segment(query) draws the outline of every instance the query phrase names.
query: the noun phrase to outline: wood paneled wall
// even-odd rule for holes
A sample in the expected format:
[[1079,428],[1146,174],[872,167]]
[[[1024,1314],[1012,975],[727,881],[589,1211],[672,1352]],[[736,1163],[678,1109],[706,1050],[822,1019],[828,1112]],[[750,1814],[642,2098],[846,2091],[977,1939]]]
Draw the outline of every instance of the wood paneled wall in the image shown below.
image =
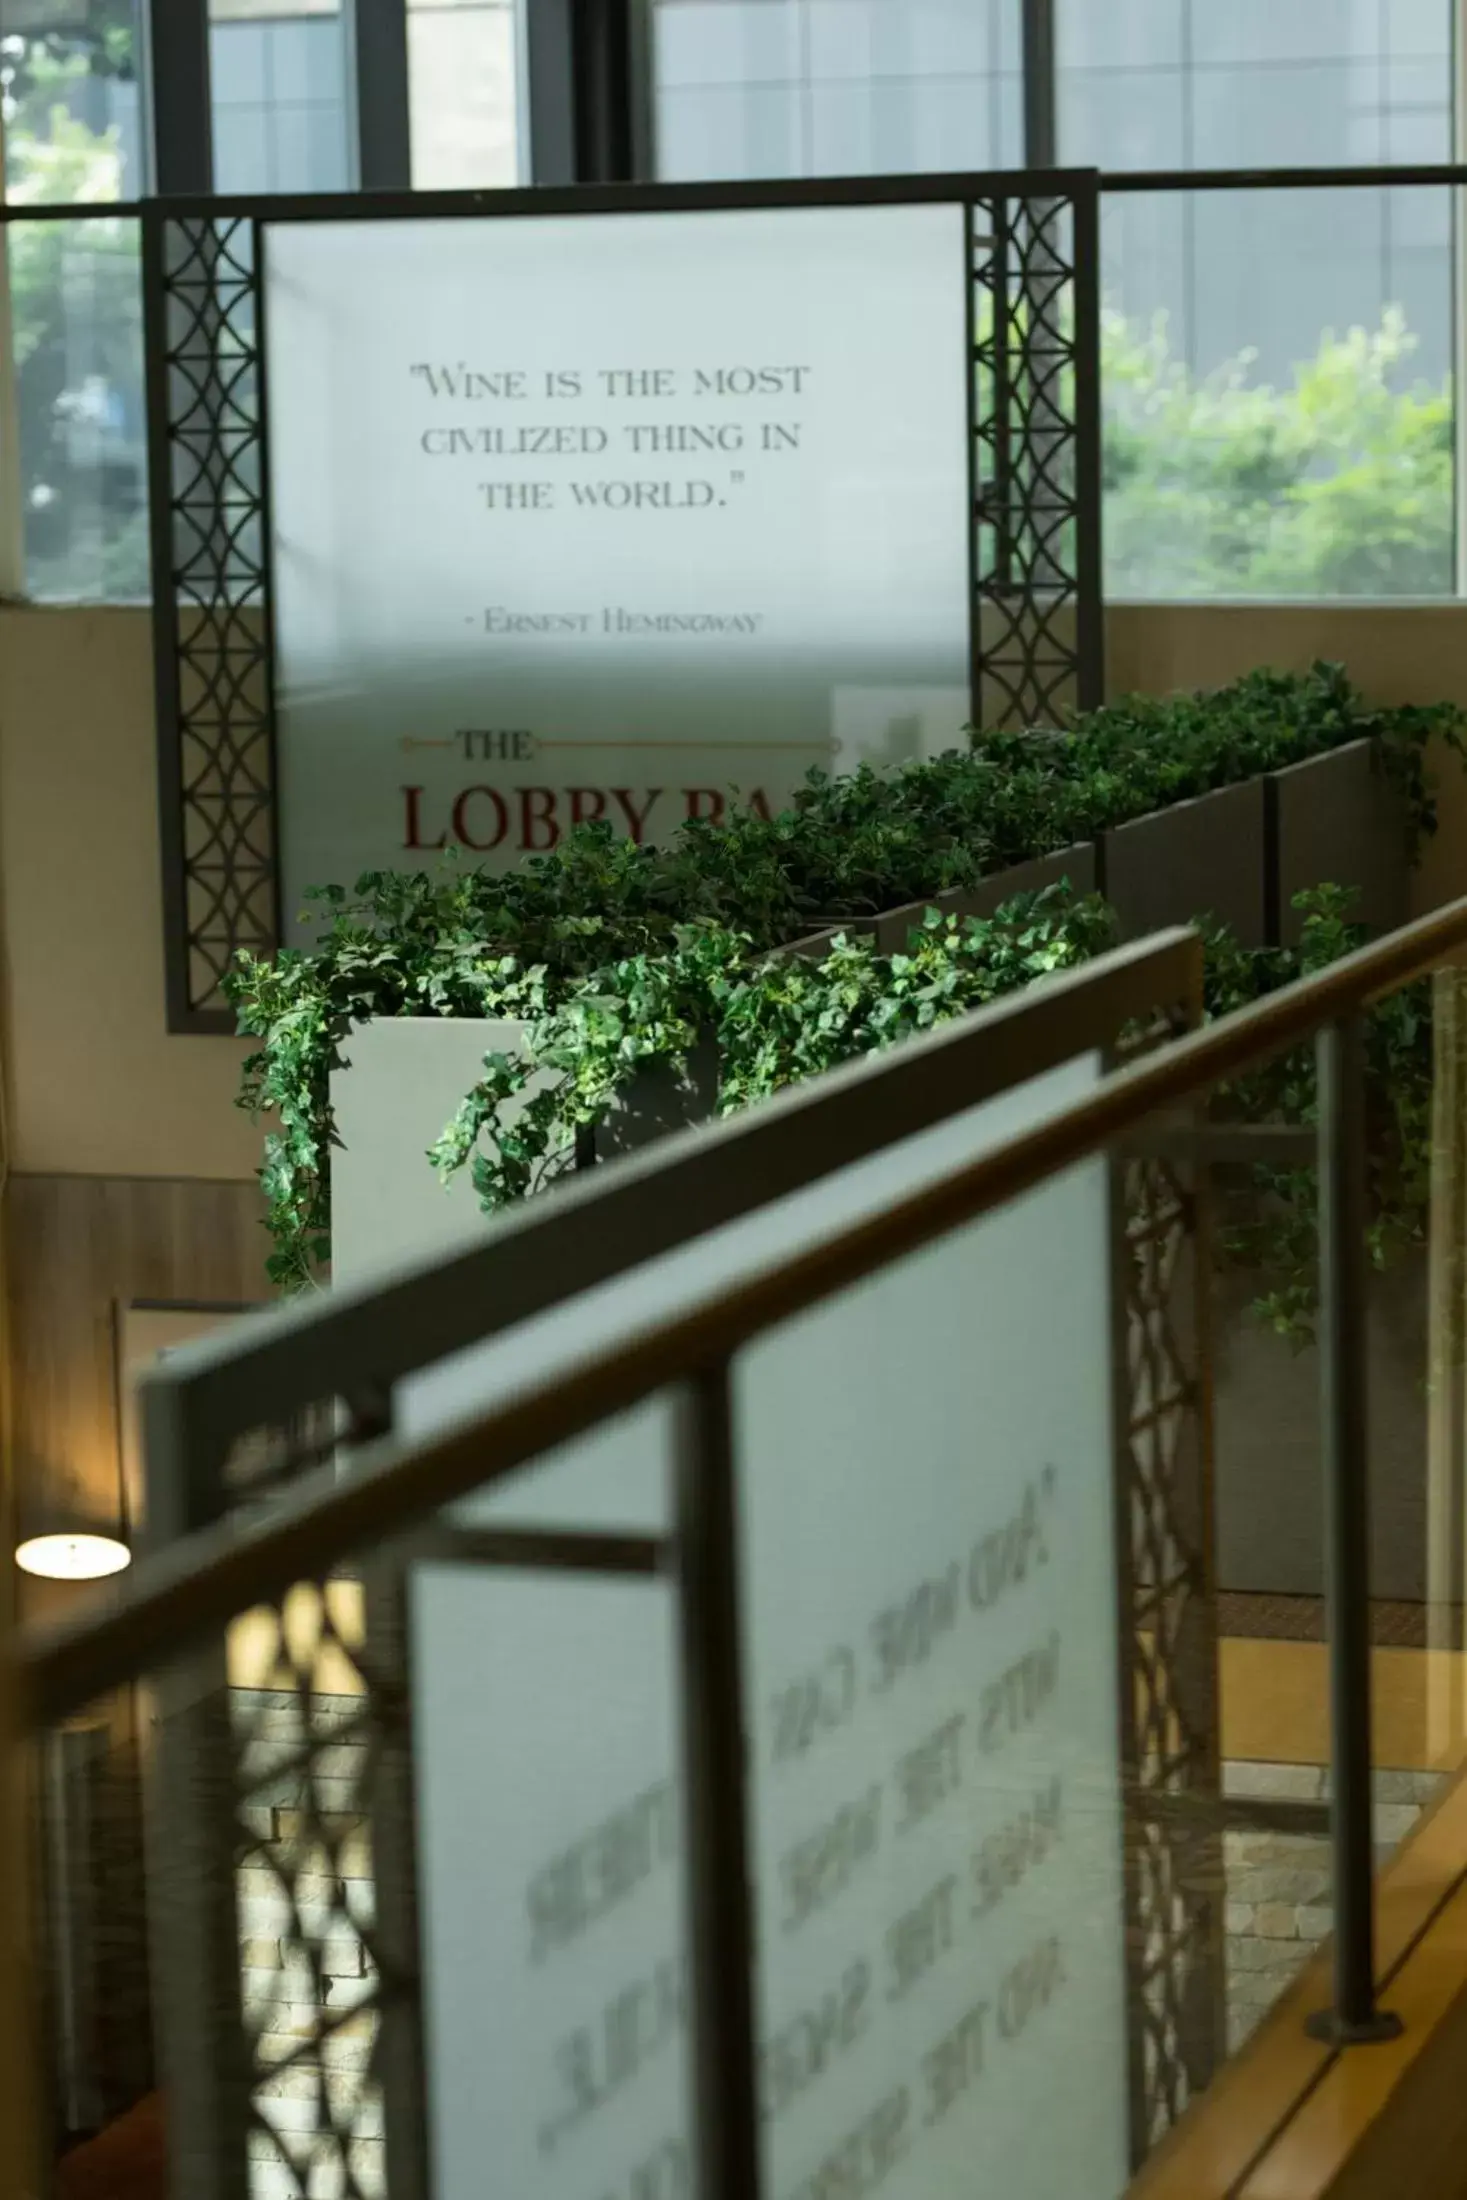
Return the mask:
[[[117,1341],[117,1309],[136,1301],[238,1305],[258,1302],[268,1294],[264,1268],[268,1247],[257,1184],[177,1179],[23,1175],[12,1176],[6,1194],[7,1289],[11,1379],[11,1455],[16,1499],[23,1508],[28,1491],[47,1486],[73,1490],[81,1503],[115,1516],[121,1461]],[[27,1583],[27,1613],[38,1617],[58,1592]]]
[[0,2150],[0,2200],[23,2200],[36,2191],[37,2125],[32,2022],[34,1979],[22,1810],[25,1792],[20,1741],[20,1714],[8,1662],[13,1621],[12,1580],[0,1577],[0,2132],[6,2135]]

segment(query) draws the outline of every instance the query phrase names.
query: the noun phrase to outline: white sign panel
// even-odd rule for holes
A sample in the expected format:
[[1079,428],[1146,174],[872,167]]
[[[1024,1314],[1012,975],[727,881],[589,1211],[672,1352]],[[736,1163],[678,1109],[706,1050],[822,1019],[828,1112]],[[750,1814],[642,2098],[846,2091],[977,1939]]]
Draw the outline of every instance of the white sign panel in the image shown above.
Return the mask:
[[288,910],[310,884],[351,881],[363,868],[423,865],[450,842],[497,868],[549,849],[574,823],[600,819],[640,840],[665,837],[689,817],[719,817],[735,794],[758,810],[782,808],[808,772],[954,746],[968,714],[970,440],[963,209],[941,203],[608,215],[279,224],[267,233],[266,282],[282,850]]
[[[875,2193],[924,2200],[977,2184],[1021,2200],[1114,2200],[1129,2178],[1107,1187],[1097,1163],[946,1239],[753,1345],[736,1364],[736,1440],[742,1508],[763,2130],[769,2200]],[[677,2200],[692,2192],[673,1609],[668,1585],[432,1568],[418,1575],[415,1661],[437,2200]],[[576,1303],[576,1335],[587,1349],[706,1281],[781,1254],[839,1212],[853,1218],[900,1184],[914,1187],[1085,1090],[1098,1070],[1080,1061]],[[657,1401],[542,1467],[518,1501],[530,1515],[571,1521],[640,1513],[671,1455],[668,1401]],[[444,1380],[439,1412],[456,1413],[506,1376],[531,1379],[552,1324],[527,1326]],[[488,1518],[513,1515],[513,1487],[489,1501]],[[430,1376],[412,1417],[431,1426]]]

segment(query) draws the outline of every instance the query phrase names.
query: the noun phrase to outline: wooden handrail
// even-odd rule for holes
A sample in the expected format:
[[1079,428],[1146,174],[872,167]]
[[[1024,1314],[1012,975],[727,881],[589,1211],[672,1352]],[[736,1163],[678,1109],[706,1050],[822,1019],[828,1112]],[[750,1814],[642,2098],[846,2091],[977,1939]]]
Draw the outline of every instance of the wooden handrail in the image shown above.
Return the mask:
[[25,1632],[17,1649],[27,1714],[32,1723],[52,1722],[305,1578],[318,1577],[345,1556],[404,1532],[445,1505],[506,1478],[530,1461],[950,1230],[1014,1201],[1048,1178],[1106,1149],[1161,1111],[1177,1106],[1418,976],[1467,946],[1467,897],[1120,1071],[1083,1100],[947,1177],[730,1286],[714,1287],[637,1336],[581,1356],[570,1353],[550,1372],[425,1445],[410,1448],[389,1439],[364,1447],[346,1476],[312,1475],[267,1523],[251,1530],[224,1524],[189,1538],[138,1567],[109,1609],[67,1625]]
[[[1343,2195],[1400,2191],[1404,2200],[1458,2200],[1461,2142],[1467,2134],[1467,2105],[1461,2093],[1458,2025],[1467,1999],[1467,1774],[1459,1772],[1383,1869],[1377,1882],[1378,1954],[1382,1999],[1406,2020],[1401,2038],[1379,2046],[1341,2050],[1308,2037],[1304,2019],[1330,2001],[1332,1960],[1327,1942],[1133,2180],[1126,2200],[1343,2200]],[[1444,2185],[1426,2173],[1425,2150],[1443,2145],[1458,2152]],[[1423,2100],[1432,2071],[1438,2093],[1423,2123]],[[1382,2173],[1382,2160],[1394,2160],[1394,2173]],[[1368,2160],[1366,2182],[1354,2182]]]

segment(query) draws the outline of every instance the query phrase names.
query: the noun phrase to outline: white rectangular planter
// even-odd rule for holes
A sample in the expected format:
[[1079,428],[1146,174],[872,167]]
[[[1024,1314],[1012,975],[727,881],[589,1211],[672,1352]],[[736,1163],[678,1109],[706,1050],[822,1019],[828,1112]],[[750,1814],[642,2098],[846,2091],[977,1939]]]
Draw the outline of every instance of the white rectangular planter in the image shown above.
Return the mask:
[[[351,1066],[332,1075],[331,1094],[338,1140],[331,1157],[333,1281],[350,1280],[375,1268],[450,1250],[494,1222],[481,1208],[468,1166],[439,1186],[426,1156],[482,1073],[484,1057],[491,1052],[516,1053],[529,1027],[516,1019],[380,1018],[356,1027],[343,1049]],[[596,1159],[611,1159],[713,1114],[717,1095],[717,1059],[711,1046],[697,1050],[684,1081],[658,1069],[639,1075],[595,1136]],[[506,1109],[507,1121],[552,1080],[540,1073]],[[403,1155],[422,1156],[422,1181],[403,1167]]]
[[[441,1187],[426,1156],[480,1076],[486,1053],[516,1051],[527,1026],[512,1019],[380,1018],[355,1028],[342,1048],[350,1066],[332,1074],[331,1099],[339,1140],[331,1155],[332,1280],[349,1281],[376,1269],[452,1249],[493,1223],[481,1208],[466,1168]],[[403,1168],[403,1154],[422,1155],[421,1178]]]

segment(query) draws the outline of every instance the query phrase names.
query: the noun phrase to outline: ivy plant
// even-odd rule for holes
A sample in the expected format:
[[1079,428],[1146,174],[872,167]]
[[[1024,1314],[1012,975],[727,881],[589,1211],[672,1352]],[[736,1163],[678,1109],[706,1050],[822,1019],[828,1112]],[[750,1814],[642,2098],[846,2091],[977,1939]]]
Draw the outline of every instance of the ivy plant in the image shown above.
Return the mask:
[[751,957],[748,938],[710,927],[685,929],[667,955],[634,957],[575,983],[531,1025],[515,1055],[496,1053],[431,1155],[444,1179],[467,1165],[484,1207],[499,1208],[547,1186],[575,1162],[579,1132],[605,1121],[635,1079],[654,1069],[671,1082],[687,1082],[700,1046],[717,1054],[717,1113],[730,1114],[803,1079],[927,1029],[1101,951],[1115,939],[1113,914],[1098,899],[1076,900],[1058,886],[1008,903],[991,920],[944,918],[933,909],[900,954],[879,954],[868,939],[839,936],[824,957]]
[[516,870],[497,876],[446,859],[435,873],[374,872],[311,897],[316,945],[239,959],[225,982],[242,1031],[259,1041],[245,1063],[240,1105],[271,1118],[262,1172],[274,1249],[269,1272],[286,1289],[309,1284],[329,1256],[330,1076],[348,1059],[351,1028],[376,1016],[516,1017],[529,1027],[521,1057],[493,1060],[431,1156],[441,1171],[470,1166],[487,1203],[498,1206],[553,1182],[643,1069],[686,1079],[698,1048],[717,1050],[720,1107],[732,1109],[1096,950],[1108,922],[1091,906],[1042,901],[980,926],[931,925],[903,956],[882,956],[848,936],[821,962],[775,953],[818,927],[938,895],[1173,803],[1370,735],[1402,792],[1412,849],[1436,826],[1426,749],[1434,737],[1462,754],[1462,718],[1453,708],[1376,710],[1364,704],[1339,667],[1320,664],[1299,675],[1260,671],[1210,695],[1125,699],[1056,729],[974,734],[966,748],[894,769],[811,776],[786,813],[690,822],[667,846],[642,847],[591,824]]
[[[1382,1271],[1410,1248],[1425,1243],[1431,1185],[1432,995],[1429,978],[1394,991],[1367,1011],[1364,1028],[1368,1187],[1367,1245],[1372,1264]],[[1256,1304],[1262,1318],[1297,1348],[1312,1340],[1318,1288],[1317,1178],[1314,1168],[1263,1165],[1223,1179],[1221,1240],[1224,1256],[1260,1274],[1264,1285]],[[1297,948],[1248,951],[1218,928],[1206,930],[1205,995],[1208,1016],[1222,1016],[1296,979],[1309,976],[1367,942],[1368,930],[1352,918],[1357,890],[1329,883],[1295,898],[1304,919]],[[1216,1094],[1213,1111],[1223,1120],[1313,1127],[1318,1119],[1315,1055],[1312,1046],[1278,1055]]]

